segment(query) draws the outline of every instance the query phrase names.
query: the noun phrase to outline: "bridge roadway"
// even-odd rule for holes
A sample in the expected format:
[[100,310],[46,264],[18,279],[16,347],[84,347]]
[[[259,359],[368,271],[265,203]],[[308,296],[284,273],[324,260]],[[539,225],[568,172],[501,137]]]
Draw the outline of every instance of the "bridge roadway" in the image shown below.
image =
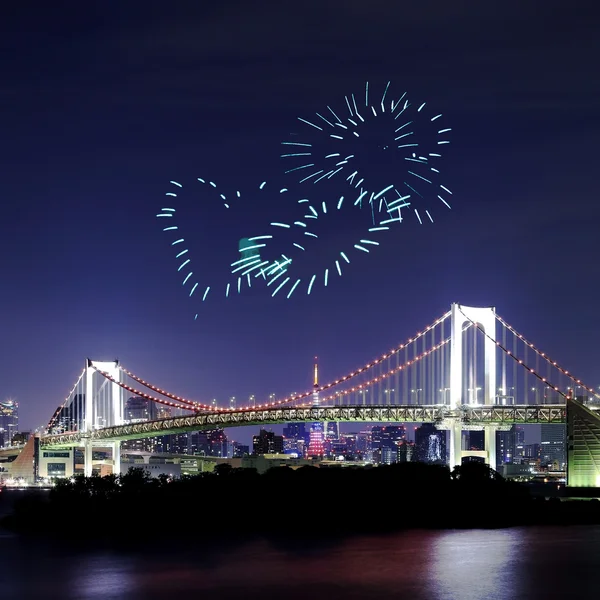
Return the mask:
[[104,442],[138,439],[192,431],[243,426],[278,424],[293,422],[311,422],[326,421],[330,422],[383,423],[403,422],[420,423],[434,423],[441,429],[447,429],[459,420],[464,429],[486,425],[510,426],[514,424],[566,423],[566,404],[551,405],[466,405],[453,409],[446,405],[373,406],[364,405],[321,407],[282,407],[271,409],[244,410],[221,412],[204,412],[191,415],[122,425],[93,430],[89,433],[75,432],[42,436],[40,445],[48,450],[81,446],[86,439],[97,445]]

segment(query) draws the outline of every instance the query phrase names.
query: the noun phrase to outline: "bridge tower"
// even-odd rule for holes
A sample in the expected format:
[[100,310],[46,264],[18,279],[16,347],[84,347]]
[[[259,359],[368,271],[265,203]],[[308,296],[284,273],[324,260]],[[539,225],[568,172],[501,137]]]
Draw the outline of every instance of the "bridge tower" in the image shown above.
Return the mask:
[[[121,381],[121,372],[118,361],[92,361],[89,357],[86,361],[85,374],[85,403],[83,429],[83,433],[88,436],[98,425],[97,421],[100,417],[98,407],[94,400],[96,393],[94,378],[97,369],[104,372],[112,378],[113,382],[109,384],[108,405],[108,413],[102,416],[107,425],[123,425],[123,404],[121,400],[120,388],[117,382]],[[84,437],[83,445],[84,449],[84,474],[88,477],[92,475],[93,445],[89,437]],[[120,442],[116,441],[109,444],[112,450],[113,464],[113,474],[120,474]]]
[[[458,408],[464,404],[474,404],[478,402],[476,396],[469,401],[465,402],[463,396],[463,340],[462,329],[464,324],[471,322],[482,328],[486,335],[484,342],[484,393],[483,404],[488,405],[495,404],[496,396],[496,320],[495,307],[472,307],[453,303],[451,307],[450,391],[450,405],[452,409]],[[462,447],[462,427],[460,421],[455,421],[449,429],[450,467],[461,464],[463,454]],[[487,425],[484,429],[485,449],[485,457],[490,467],[496,469],[496,427]]]

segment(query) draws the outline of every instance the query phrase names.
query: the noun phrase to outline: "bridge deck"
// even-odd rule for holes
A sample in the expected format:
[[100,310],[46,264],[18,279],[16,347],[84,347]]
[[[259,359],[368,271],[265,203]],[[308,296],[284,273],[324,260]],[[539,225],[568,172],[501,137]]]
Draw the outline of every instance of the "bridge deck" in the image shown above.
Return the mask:
[[290,407],[271,409],[235,411],[220,413],[200,413],[192,415],[123,425],[94,430],[88,433],[74,432],[41,437],[41,445],[46,448],[63,448],[81,445],[86,438],[94,442],[103,442],[138,439],[192,431],[243,426],[322,421],[367,423],[384,422],[436,423],[442,429],[447,427],[450,422],[460,420],[466,428],[483,425],[509,426],[515,424],[566,423],[566,404],[556,405],[520,405],[502,406],[466,405],[452,410],[446,405],[380,406],[368,406],[364,405],[329,407],[310,407],[306,408]]

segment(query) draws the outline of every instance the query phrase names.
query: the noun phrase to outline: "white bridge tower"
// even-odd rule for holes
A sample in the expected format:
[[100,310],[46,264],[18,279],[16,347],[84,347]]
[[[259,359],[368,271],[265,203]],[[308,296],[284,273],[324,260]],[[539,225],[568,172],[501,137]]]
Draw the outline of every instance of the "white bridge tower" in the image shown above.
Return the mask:
[[[477,404],[477,393],[468,399],[463,398],[463,353],[462,349],[463,339],[462,329],[465,323],[469,323],[482,329],[485,333],[484,344],[484,375],[483,404],[492,406],[496,401],[496,319],[494,307],[472,307],[453,303],[451,307],[451,339],[450,362],[450,409],[456,409],[465,404]],[[449,432],[450,468],[461,464],[462,455],[473,454],[473,452],[462,452],[462,426],[460,421],[455,421],[451,426]],[[492,469],[496,469],[496,426],[484,426],[485,438],[485,449],[483,453],[486,461]]]

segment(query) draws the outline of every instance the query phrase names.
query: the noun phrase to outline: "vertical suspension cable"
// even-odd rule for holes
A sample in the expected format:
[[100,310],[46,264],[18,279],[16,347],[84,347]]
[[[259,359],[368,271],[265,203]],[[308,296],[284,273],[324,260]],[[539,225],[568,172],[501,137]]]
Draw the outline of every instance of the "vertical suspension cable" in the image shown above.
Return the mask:
[[479,382],[478,379],[478,363],[479,359],[478,354],[478,336],[480,332],[477,327],[470,327],[474,330],[473,337],[473,396],[474,405],[478,403],[478,390],[477,390]]
[[[529,373],[527,369],[523,369],[524,373],[523,377],[524,379],[524,390],[525,388],[524,402],[526,405],[530,405],[530,382],[528,377]],[[528,366],[528,346],[524,342],[524,364]]]
[[[409,381],[410,388],[410,396],[408,402],[409,404],[413,404],[414,398],[415,380],[415,376],[414,363],[409,366],[410,372],[410,383]],[[417,353],[413,350],[412,354],[413,354],[414,357]],[[411,349],[415,348],[411,345]]]
[[[446,405],[446,386],[447,388],[446,381],[447,381],[445,372],[446,356],[446,346],[450,347],[452,343],[442,346],[442,353],[440,359],[440,378],[442,394],[442,403]],[[445,339],[444,334],[444,320],[441,323],[441,339]]]
[[[518,404],[517,399],[518,401],[517,394],[517,361],[513,361],[513,375],[512,379],[513,393],[513,401],[512,399],[513,404]],[[517,354],[517,337],[513,334],[513,354],[516,358]]]
[[[507,389],[506,372],[506,359],[507,357],[505,352],[501,350],[502,360],[502,386],[503,404],[507,404],[507,400],[506,396],[508,395]],[[505,349],[506,347],[506,339],[507,331],[506,327],[502,323],[502,344]]]
[[[545,390],[546,402],[551,403],[552,400],[549,386],[546,386]],[[547,368],[546,381],[550,383],[551,373],[551,366],[549,362],[547,362]]]
[[[535,396],[535,404],[539,404],[539,381],[536,376],[535,381],[535,385],[536,389]],[[537,375],[538,373],[538,376],[540,371],[540,367],[539,360],[540,358],[538,353],[536,353],[536,365],[535,370]]]
[[376,382],[377,388],[377,404],[380,406],[382,403],[382,397],[381,399],[382,391],[382,382],[383,384],[381,377],[383,373],[383,366],[382,362],[380,362],[378,367],[379,375],[379,380],[380,381]]
[[465,404],[464,403],[464,394],[466,388],[467,390],[467,403],[469,402],[468,393],[468,375],[465,371],[468,365],[467,360],[467,345],[469,338],[469,333],[465,333],[461,330],[456,333],[463,336],[462,351],[462,359],[463,371],[461,374],[461,403]]
[[65,429],[72,431],[74,430],[77,431],[76,425],[78,424],[78,403],[79,382],[75,387],[74,391],[71,395],[70,402],[70,406],[68,411],[69,421],[68,425]]
[[400,351],[395,352],[396,364],[395,382],[394,387],[394,404],[399,406],[400,402],[399,400],[400,392],[400,373],[399,369],[400,363]]
[[[410,404],[410,400],[408,392],[409,386],[409,376],[410,367],[405,367],[403,370],[403,393],[402,404],[406,405]],[[404,351],[404,365],[406,365],[408,361],[408,346],[405,346]]]
[[[438,351],[434,350],[429,363],[429,404],[437,404],[437,399],[435,395],[435,367],[438,360]],[[431,331],[431,348],[435,347],[435,326]]]
[[[391,377],[385,377],[385,387],[386,391],[385,396],[385,403],[388,407],[391,403],[391,397],[392,393],[391,386],[394,385]],[[392,356],[388,356],[385,361],[385,367],[388,372],[392,370]]]
[[[423,359],[419,361],[420,365],[419,366],[419,387],[417,391],[417,404],[423,404],[425,396],[425,380],[426,356]],[[427,337],[425,334],[422,338],[422,350],[421,354],[424,355],[427,349]]]

